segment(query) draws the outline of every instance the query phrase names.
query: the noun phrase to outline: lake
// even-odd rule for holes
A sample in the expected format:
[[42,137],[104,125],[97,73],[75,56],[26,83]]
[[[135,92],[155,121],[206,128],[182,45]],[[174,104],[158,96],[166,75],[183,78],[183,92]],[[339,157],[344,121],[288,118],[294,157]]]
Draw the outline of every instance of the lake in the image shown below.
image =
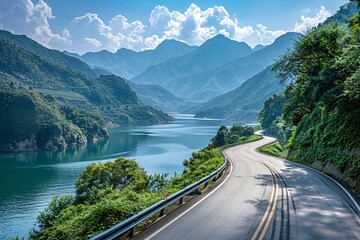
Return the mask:
[[47,151],[31,153],[5,154],[0,154],[0,239],[9,239],[16,236],[27,237],[29,231],[35,224],[38,213],[45,208],[51,199],[52,195],[62,195],[74,192],[74,183],[83,169],[91,162],[103,162],[116,159],[118,157],[134,158],[149,173],[167,173],[171,175],[175,172],[181,173],[183,169],[182,162],[191,156],[191,153],[205,147],[221,125],[226,123],[220,120],[202,119],[196,119],[189,115],[175,115],[176,121],[170,124],[135,127],[122,127],[111,129],[110,136],[108,140],[85,146],[58,151]]

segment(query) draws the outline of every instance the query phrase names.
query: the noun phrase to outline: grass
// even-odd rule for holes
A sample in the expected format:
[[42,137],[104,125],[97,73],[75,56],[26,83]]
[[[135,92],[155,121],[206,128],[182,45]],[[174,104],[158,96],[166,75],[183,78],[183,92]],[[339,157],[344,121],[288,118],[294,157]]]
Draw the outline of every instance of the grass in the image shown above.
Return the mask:
[[259,151],[262,153],[272,156],[274,156],[285,159],[287,155],[288,150],[286,148],[282,147],[278,141],[275,142],[261,147],[260,146]]

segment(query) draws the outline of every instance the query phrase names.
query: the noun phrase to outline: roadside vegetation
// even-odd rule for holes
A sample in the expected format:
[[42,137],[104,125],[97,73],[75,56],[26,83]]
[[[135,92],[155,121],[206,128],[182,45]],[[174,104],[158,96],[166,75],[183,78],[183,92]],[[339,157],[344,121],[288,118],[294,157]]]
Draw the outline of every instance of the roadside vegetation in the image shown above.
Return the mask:
[[55,196],[46,209],[40,213],[37,219],[38,226],[30,231],[30,239],[87,239],[88,235],[95,235],[128,218],[162,199],[167,194],[172,194],[210,174],[221,166],[224,160],[219,151],[220,147],[229,144],[239,144],[255,140],[260,137],[253,135],[254,131],[253,127],[246,127],[235,125],[229,129],[223,125],[207,147],[193,154],[190,159],[184,160],[184,171],[171,177],[166,174],[149,175],[134,159],[119,158],[112,162],[89,164],[79,177],[75,184],[76,189],[75,195]]
[[[275,65],[273,70],[277,71],[279,79],[291,79],[295,80],[285,90],[284,94],[274,96],[265,102],[264,108],[260,115],[259,120],[266,132],[277,137],[282,146],[286,146],[288,150],[287,158],[296,161],[309,165],[316,162],[322,166],[320,170],[326,172],[334,167],[342,173],[340,174],[336,171],[329,173],[350,185],[359,195],[360,191],[360,135],[359,131],[360,121],[360,41],[360,14],[358,13],[344,25],[332,24],[322,26],[309,33],[296,43],[294,49],[283,56]],[[353,1],[360,5],[360,0]]]
[[277,140],[276,142],[263,146],[259,148],[259,151],[265,154],[281,158],[285,159],[287,155],[287,148],[283,147]]

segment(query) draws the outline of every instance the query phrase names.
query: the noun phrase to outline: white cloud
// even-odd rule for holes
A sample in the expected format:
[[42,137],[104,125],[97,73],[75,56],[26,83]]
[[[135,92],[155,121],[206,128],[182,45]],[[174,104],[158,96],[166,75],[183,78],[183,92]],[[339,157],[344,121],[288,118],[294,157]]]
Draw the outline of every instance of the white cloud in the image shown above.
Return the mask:
[[323,6],[321,6],[321,7],[317,13],[314,17],[309,17],[301,16],[301,21],[300,23],[296,23],[294,29],[295,32],[304,33],[308,32],[319,24],[324,22],[327,18],[331,16],[331,13]]
[[62,45],[69,45],[71,44],[69,31],[64,30],[62,35],[53,33],[51,29],[48,21],[55,18],[52,14],[52,9],[48,6],[44,0],[40,0],[35,4],[30,0],[2,0],[0,12],[0,23],[1,27],[15,33],[20,33],[25,34],[46,46],[61,44]]
[[97,48],[100,48],[102,45],[100,41],[96,39],[92,38],[84,38],[84,40]]
[[[74,18],[72,22],[60,33],[54,33],[51,28],[49,22],[56,21],[51,9],[44,0],[39,0],[36,4],[29,0],[3,0],[0,12],[0,26],[15,33],[26,34],[44,45],[62,50],[66,50],[82,54],[89,51],[107,50],[113,52],[121,48],[127,48],[137,51],[154,48],[163,41],[167,39],[175,39],[191,45],[199,45],[218,34],[222,34],[233,40],[246,42],[252,47],[258,44],[269,44],[286,31],[282,30],[270,30],[262,24],[252,26],[240,24],[235,15],[231,16],[225,7],[219,6],[202,9],[195,4],[191,4],[184,12],[172,11],[165,6],[156,6],[150,13],[148,22],[144,23],[140,21],[130,21],[123,15],[114,16],[110,21],[106,22],[96,13],[88,13]],[[301,22],[295,25],[295,31],[303,31],[325,20],[330,13],[323,6],[313,18],[301,16]]]
[[90,41],[85,41],[84,36],[88,38],[97,39],[101,44],[101,48],[114,52],[120,48],[128,48],[134,50],[152,49],[166,39],[173,39],[182,41],[191,45],[200,45],[209,39],[220,33],[234,40],[240,41],[255,33],[252,26],[239,26],[237,18],[231,18],[225,7],[217,6],[203,10],[195,4],[191,4],[185,12],[171,11],[165,6],[156,6],[152,11],[149,18],[149,24],[146,25],[139,21],[129,22],[125,16],[119,15],[112,18],[107,25],[97,14],[89,13],[74,19],[69,30],[72,36],[73,44],[72,49],[81,53],[88,51]]
[[275,39],[284,34],[285,34],[285,31],[283,30],[277,30],[275,31],[267,30],[267,27],[261,24],[257,24],[256,26],[257,28],[256,32],[259,39],[260,39],[259,43],[265,45],[272,43]]

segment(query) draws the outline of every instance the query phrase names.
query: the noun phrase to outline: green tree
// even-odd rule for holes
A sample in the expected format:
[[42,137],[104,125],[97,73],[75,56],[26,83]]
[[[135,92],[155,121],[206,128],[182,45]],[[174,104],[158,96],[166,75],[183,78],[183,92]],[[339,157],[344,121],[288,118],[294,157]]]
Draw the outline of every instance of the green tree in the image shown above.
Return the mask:
[[217,148],[215,147],[220,147],[224,145],[225,145],[225,138],[228,132],[228,131],[227,127],[223,125],[223,126],[220,127],[215,136],[216,137],[213,137],[211,141],[212,143],[212,147]]
[[335,71],[330,67],[337,61],[337,56],[341,53],[344,40],[344,36],[346,36],[346,32],[336,25],[326,26],[308,34],[302,39],[295,44],[295,49],[284,55],[274,66],[273,70],[277,71],[279,79],[296,78],[295,85],[291,85],[286,89],[285,96],[291,100],[284,106],[284,120],[292,122],[295,126],[300,122],[301,118],[312,111],[317,103],[324,97],[326,92],[335,87],[337,80],[324,71]]
[[98,163],[93,163],[87,166],[85,170],[81,173],[79,178],[76,182],[76,196],[78,201],[82,201],[87,200],[90,195],[97,189],[104,189],[109,187],[115,189],[121,190],[129,186],[138,191],[145,189],[148,184],[148,177],[144,169],[139,166],[135,160],[131,159],[118,158],[114,162]]

